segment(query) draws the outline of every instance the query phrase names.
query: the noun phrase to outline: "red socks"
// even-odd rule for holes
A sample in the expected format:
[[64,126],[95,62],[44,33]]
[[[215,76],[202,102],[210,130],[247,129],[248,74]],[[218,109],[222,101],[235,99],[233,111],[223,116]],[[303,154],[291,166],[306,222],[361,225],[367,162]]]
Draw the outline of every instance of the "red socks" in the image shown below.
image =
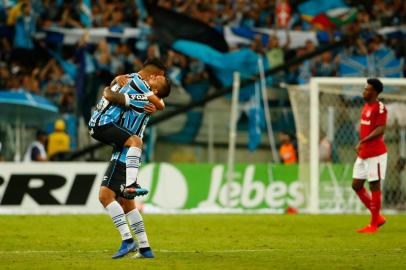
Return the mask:
[[382,202],[381,197],[381,191],[373,191],[372,194],[372,198],[370,204],[370,210],[372,215],[371,224],[373,226],[377,227],[378,225],[378,220],[380,215],[381,203]]
[[363,187],[358,191],[356,193],[364,205],[370,210],[371,210],[371,197],[368,191]]

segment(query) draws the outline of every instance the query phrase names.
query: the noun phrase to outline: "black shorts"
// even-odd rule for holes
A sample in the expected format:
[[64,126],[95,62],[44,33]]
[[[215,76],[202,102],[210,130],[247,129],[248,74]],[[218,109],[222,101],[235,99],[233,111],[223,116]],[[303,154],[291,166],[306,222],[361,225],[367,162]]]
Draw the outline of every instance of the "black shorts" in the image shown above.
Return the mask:
[[115,192],[116,196],[117,197],[121,196],[122,189],[124,189],[126,182],[126,167],[125,163],[120,162],[115,160],[116,161],[110,161],[109,165],[106,171],[102,181],[101,186],[104,186],[110,189]]
[[111,123],[101,126],[90,127],[89,130],[90,135],[95,139],[103,143],[114,146],[118,148],[122,148],[127,140],[132,136],[131,132],[125,128],[121,127],[114,123]]

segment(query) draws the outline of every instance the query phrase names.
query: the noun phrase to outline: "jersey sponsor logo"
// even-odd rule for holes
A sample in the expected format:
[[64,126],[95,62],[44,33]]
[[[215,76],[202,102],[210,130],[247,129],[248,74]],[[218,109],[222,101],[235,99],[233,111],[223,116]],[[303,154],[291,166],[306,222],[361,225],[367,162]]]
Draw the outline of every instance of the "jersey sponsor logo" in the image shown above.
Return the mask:
[[361,124],[364,125],[371,125],[371,121],[369,120],[367,120],[361,119]]
[[149,99],[143,94],[131,94],[129,95],[130,99],[143,101],[147,101]]

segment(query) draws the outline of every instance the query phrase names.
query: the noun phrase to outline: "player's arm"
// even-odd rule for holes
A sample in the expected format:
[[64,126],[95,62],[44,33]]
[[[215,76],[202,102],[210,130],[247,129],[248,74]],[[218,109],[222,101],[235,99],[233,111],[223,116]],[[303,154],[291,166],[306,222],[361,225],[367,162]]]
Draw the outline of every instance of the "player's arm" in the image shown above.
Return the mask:
[[163,100],[154,94],[153,94],[149,96],[147,96],[147,97],[150,103],[154,104],[157,109],[159,110],[163,110],[165,108],[165,104],[164,104]]
[[[157,107],[152,103],[148,103],[144,105],[144,111],[147,113],[152,114],[158,111]],[[164,102],[165,101],[161,100],[164,105],[165,106]]]
[[[103,95],[108,101],[118,105],[124,106],[128,107],[132,105],[131,99],[130,98],[128,94],[124,94],[117,92],[112,91],[110,87],[105,87],[103,94]],[[157,107],[152,103],[146,103],[143,108],[146,113],[152,114],[156,112],[157,111]],[[138,107],[135,103],[133,106]],[[162,102],[164,105],[163,101]]]
[[361,145],[361,144],[365,142],[373,139],[384,134],[386,127],[386,125],[380,125],[382,126],[377,126],[370,134],[361,140],[359,142],[355,147],[356,152],[358,153],[360,149]]
[[108,101],[121,106],[126,106],[126,97],[124,94],[117,92],[112,91],[111,88],[112,87],[105,87],[103,93],[104,99],[105,97]]
[[384,134],[386,127],[386,125],[383,125],[376,127],[370,134],[361,140],[360,139],[360,143],[364,143],[365,142],[373,139]]
[[123,86],[127,84],[130,79],[130,77],[126,74],[124,75],[120,75],[115,77],[113,81],[117,83],[121,86]]

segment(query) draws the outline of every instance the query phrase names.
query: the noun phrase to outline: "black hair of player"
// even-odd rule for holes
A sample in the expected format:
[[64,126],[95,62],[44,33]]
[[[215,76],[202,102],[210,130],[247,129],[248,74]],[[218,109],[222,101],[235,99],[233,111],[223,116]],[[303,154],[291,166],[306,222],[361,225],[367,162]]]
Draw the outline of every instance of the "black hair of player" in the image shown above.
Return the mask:
[[165,78],[165,83],[163,87],[158,91],[157,96],[161,98],[164,98],[169,96],[171,91],[171,84],[170,80],[166,77]]
[[36,131],[36,138],[39,139],[40,139],[41,136],[45,136],[48,134],[46,132],[40,129]]
[[149,58],[143,63],[143,67],[152,66],[153,66],[161,70],[165,73],[166,73],[166,67],[162,61],[160,59],[156,58]]
[[369,78],[367,81],[367,83],[373,87],[375,91],[379,94],[383,91],[383,85],[381,81],[379,79],[375,78]]

